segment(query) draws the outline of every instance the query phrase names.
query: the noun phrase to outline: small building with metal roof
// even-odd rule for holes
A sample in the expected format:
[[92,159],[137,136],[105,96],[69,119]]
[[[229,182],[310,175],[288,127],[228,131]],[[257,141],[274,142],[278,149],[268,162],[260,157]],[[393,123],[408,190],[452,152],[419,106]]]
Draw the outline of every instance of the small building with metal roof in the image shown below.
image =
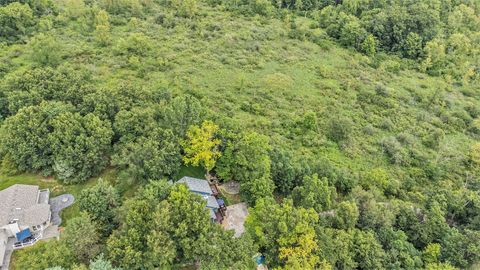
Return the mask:
[[[178,180],[177,183],[184,184],[188,187],[190,192],[200,195],[206,202],[206,207],[209,211],[210,218],[214,221],[221,222],[223,218],[222,213],[218,210],[222,207],[219,203],[219,199],[216,198],[216,193],[212,189],[211,185],[206,180],[185,176]],[[221,201],[223,205],[223,200],[221,200]]]

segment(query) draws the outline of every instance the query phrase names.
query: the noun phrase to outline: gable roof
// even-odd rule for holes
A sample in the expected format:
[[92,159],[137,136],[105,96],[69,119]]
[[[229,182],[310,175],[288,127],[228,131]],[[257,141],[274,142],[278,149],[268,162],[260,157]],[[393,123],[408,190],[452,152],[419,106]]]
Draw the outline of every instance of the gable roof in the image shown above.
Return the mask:
[[218,209],[219,207],[219,205],[215,197],[211,196],[205,196],[203,197],[207,202],[207,208],[213,208]]
[[179,183],[185,183],[188,187],[191,192],[193,192],[205,194],[212,195],[213,193],[209,184],[207,180],[199,179],[186,176],[181,178],[178,182]]
[[39,190],[38,186],[30,185],[16,184],[0,191],[0,226],[8,224],[15,219],[21,225],[33,226],[41,224],[46,221],[47,221],[50,216],[50,207],[48,203],[38,203]]
[[210,208],[209,209],[209,215],[211,219],[216,219],[216,216],[214,211]]

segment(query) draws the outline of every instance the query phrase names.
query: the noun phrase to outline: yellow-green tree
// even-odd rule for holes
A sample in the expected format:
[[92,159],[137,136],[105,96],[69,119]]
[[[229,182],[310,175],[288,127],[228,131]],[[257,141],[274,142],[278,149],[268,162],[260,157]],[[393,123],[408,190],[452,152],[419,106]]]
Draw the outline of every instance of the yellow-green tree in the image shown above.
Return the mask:
[[219,127],[211,121],[205,121],[199,126],[191,126],[187,132],[187,139],[182,142],[185,154],[183,160],[185,164],[191,164],[195,166],[202,165],[207,171],[207,173],[214,167],[217,159],[221,156],[221,152],[219,150],[220,140],[216,137]]
[[296,241],[295,245],[284,247],[279,247],[279,258],[285,261],[285,265],[284,269],[315,269],[316,265],[319,263],[320,259],[314,252],[319,248],[315,240],[315,233],[312,229],[304,234],[299,236]]
[[470,157],[472,162],[475,167],[480,167],[480,143],[478,142],[474,144],[473,144],[471,148]]
[[95,39],[99,44],[103,46],[107,45],[110,39],[110,29],[109,18],[108,14],[105,10],[101,10],[96,14],[95,19],[95,31],[94,33]]

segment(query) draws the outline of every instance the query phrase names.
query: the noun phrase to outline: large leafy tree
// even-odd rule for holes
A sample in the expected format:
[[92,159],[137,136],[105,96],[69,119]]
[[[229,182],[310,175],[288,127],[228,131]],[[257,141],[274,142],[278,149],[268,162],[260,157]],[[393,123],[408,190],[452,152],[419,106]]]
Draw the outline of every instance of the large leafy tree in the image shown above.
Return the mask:
[[78,199],[79,209],[88,213],[92,220],[97,223],[99,232],[104,236],[108,236],[110,233],[117,225],[115,210],[120,206],[120,197],[116,189],[100,178],[98,182],[95,186],[82,190],[82,191]]
[[277,189],[279,191],[284,194],[289,194],[297,184],[297,172],[293,158],[291,153],[277,148],[273,148],[270,154],[271,160],[271,175]]
[[393,269],[417,269],[422,267],[423,263],[422,264],[421,252],[414,247],[412,243],[408,242],[408,238],[406,234],[402,231],[396,231],[391,228],[382,228],[377,235],[378,239],[386,253],[385,258],[385,264],[388,268]]
[[269,152],[271,148],[267,137],[254,132],[243,132],[231,141],[228,142],[224,152],[218,163],[217,172],[224,180],[236,180],[241,182],[241,187],[247,200],[252,203],[259,198],[266,197],[271,195],[275,187],[270,175],[271,162]]
[[272,267],[292,267],[295,269],[314,269],[319,265],[321,261],[317,254],[318,246],[315,240],[315,234],[314,225],[318,220],[318,216],[313,209],[295,208],[289,199],[280,205],[276,203],[273,199],[260,199],[251,210],[245,224],[247,232],[251,234],[262,250],[263,250],[267,260],[267,264]]
[[30,32],[32,27],[35,23],[32,11],[28,4],[22,4],[17,2],[13,2],[5,6],[0,6],[0,40],[10,42],[14,42]]
[[304,177],[302,186],[298,186],[294,188],[292,196],[296,204],[305,208],[312,208],[319,212],[330,209],[332,206],[332,202],[335,197],[335,188],[329,186],[327,178],[319,178],[317,174],[312,175]]
[[161,179],[162,177],[172,175],[178,171],[181,159],[180,150],[177,137],[173,134],[171,130],[163,130],[160,128],[156,128],[144,136],[138,137],[132,141],[122,142],[115,146],[115,152],[112,158],[112,165],[115,165],[126,170],[130,176],[138,180]]
[[374,233],[370,231],[365,231],[355,230],[354,239],[355,246],[354,257],[357,262],[360,269],[384,269],[384,263],[385,253],[377,239],[375,237]]
[[99,10],[95,15],[95,25],[94,36],[96,41],[99,45],[104,46],[108,44],[110,40],[110,29],[109,18],[108,13],[104,10]]
[[1,136],[2,140],[1,151],[2,155],[9,160],[21,171],[39,171],[47,175],[54,173],[61,180],[67,183],[81,182],[103,169],[107,165],[106,155],[109,150],[112,133],[109,123],[91,114],[84,116],[74,112],[71,106],[58,102],[45,102],[39,105],[27,107],[21,110],[15,115],[7,119],[2,127]]
[[358,263],[355,259],[355,253],[354,230],[339,230],[328,228],[321,227],[317,227],[317,241],[320,248],[319,252],[319,256],[326,259],[335,269],[355,269],[358,267]]
[[161,123],[165,128],[169,128],[173,130],[176,135],[180,138],[185,138],[186,133],[190,126],[200,125],[205,114],[205,110],[199,100],[192,96],[188,95],[182,95],[172,99],[166,106],[162,107],[162,119]]
[[254,132],[244,132],[232,141],[228,143],[217,167],[218,174],[225,180],[236,180],[242,182],[246,182],[264,177],[270,177],[270,166],[271,162],[268,151],[271,149],[267,137]]
[[10,161],[21,171],[39,171],[47,174],[51,174],[53,170],[53,160],[52,158],[53,152],[48,139],[48,134],[52,131],[51,123],[52,119],[59,115],[72,109],[70,106],[59,102],[52,102],[50,103],[44,103],[38,106],[33,106],[22,109],[15,115],[5,120],[2,126],[1,133],[1,138],[2,144],[0,145],[2,156]]
[[471,262],[475,262],[479,261],[480,257],[480,232],[471,230],[466,230],[462,232],[455,228],[448,231],[444,236],[441,242],[442,244],[442,259],[461,269],[467,268]]
[[98,173],[107,166],[107,154],[110,149],[111,138],[113,134],[109,122],[101,120],[96,116],[92,114],[81,116],[80,114],[67,112],[58,116],[50,122],[53,130],[48,136],[53,154],[53,169],[57,177],[64,182],[81,182]]
[[125,203],[122,211],[121,224],[120,228],[112,233],[107,242],[107,247],[109,259],[122,268],[135,269],[140,269],[148,265],[148,246],[145,245],[147,236],[149,235],[153,225],[153,215],[155,204],[144,200],[130,200]]
[[250,203],[254,204],[257,199],[272,197],[272,194],[275,188],[273,181],[268,177],[261,177],[263,178],[256,179],[246,182],[241,183],[241,188],[243,197]]
[[[96,230],[96,226],[85,212],[81,212],[79,216],[75,217],[68,221],[59,241],[40,241],[28,249],[28,252],[19,253],[19,259],[16,263],[16,267],[20,269],[24,269],[43,270],[48,268],[57,269],[84,269],[84,264],[86,264],[97,255],[100,250],[99,239],[99,235]],[[104,269],[102,268],[93,268],[91,265],[90,269]]]
[[99,254],[100,250],[99,242],[100,236],[97,230],[96,224],[90,219],[89,215],[85,212],[81,212],[80,215],[68,221],[62,240],[71,251],[77,260],[78,261],[83,263],[87,263]]
[[59,67],[55,69],[48,67],[43,68],[37,68],[24,70],[8,74],[0,84],[0,91],[5,97],[5,107],[0,109],[9,112],[4,115],[12,115],[18,112],[19,109],[32,105],[37,105],[44,101],[62,101],[77,106],[81,111],[84,96],[95,91],[89,84],[91,80],[89,72],[82,68],[75,70],[68,67]]
[[333,219],[333,226],[339,229],[350,229],[354,228],[357,223],[359,216],[359,211],[357,205],[353,202],[344,201],[339,203],[335,211],[335,215]]
[[225,180],[235,180],[240,182],[245,198],[251,203],[260,198],[271,196],[275,187],[270,174],[271,162],[269,152],[271,150],[267,137],[254,132],[243,132],[228,142],[224,152],[217,166],[217,172],[219,176]]
[[425,221],[421,225],[419,229],[418,245],[423,247],[433,242],[440,242],[443,237],[447,232],[449,228],[445,218],[445,212],[441,205],[437,201],[433,201],[429,206],[425,214]]
[[44,66],[50,66],[55,67],[60,63],[62,56],[61,54],[63,50],[62,51],[61,43],[52,36],[41,33],[31,38],[29,45],[32,51],[30,57],[37,65]]
[[232,232],[226,232],[211,222],[205,206],[205,201],[199,196],[192,194],[185,185],[175,185],[170,188],[166,185],[153,182],[148,187],[139,192],[136,198],[125,204],[121,227],[110,237],[107,244],[110,257],[119,266],[130,269],[158,268],[167,269],[178,263],[196,263],[206,269],[247,269],[252,266],[252,259],[253,254],[252,243],[248,238],[232,239]]
[[63,242],[53,241],[40,241],[30,248],[28,253],[26,252],[18,252],[18,261],[16,262],[16,266],[18,269],[22,269],[43,270],[52,267],[58,266],[67,268],[73,265],[76,260],[72,250]]
[[206,169],[207,173],[214,167],[217,159],[221,156],[221,152],[219,150],[219,146],[221,142],[217,135],[219,127],[211,121],[204,121],[200,127],[196,126],[191,126],[186,134],[186,140],[182,142],[185,154],[182,160],[187,164],[191,164],[195,166],[202,165]]

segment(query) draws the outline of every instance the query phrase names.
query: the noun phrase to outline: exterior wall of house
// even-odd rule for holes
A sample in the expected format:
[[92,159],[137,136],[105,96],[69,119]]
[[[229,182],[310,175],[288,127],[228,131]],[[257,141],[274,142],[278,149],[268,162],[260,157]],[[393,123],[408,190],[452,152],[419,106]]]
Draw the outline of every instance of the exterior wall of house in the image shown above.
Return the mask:
[[17,234],[16,233],[20,232],[20,229],[17,223],[12,223],[7,225],[6,224],[3,228],[5,229],[5,233],[6,232],[8,237],[13,237]]

